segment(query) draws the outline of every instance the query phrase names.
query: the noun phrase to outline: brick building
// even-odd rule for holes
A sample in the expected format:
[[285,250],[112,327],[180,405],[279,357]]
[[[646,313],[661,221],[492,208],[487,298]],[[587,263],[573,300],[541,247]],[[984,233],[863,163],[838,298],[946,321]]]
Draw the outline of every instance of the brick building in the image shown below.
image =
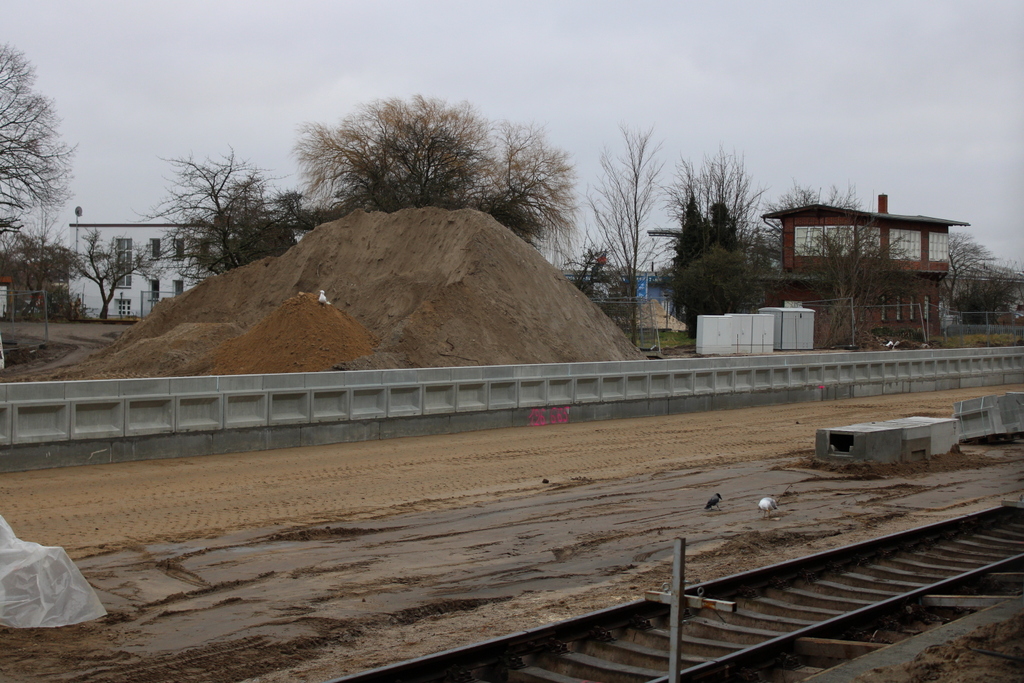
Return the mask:
[[898,215],[888,213],[887,195],[879,195],[877,212],[844,209],[817,204],[764,214],[763,219],[780,221],[782,228],[782,259],[783,281],[775,292],[769,292],[765,302],[769,306],[781,306],[788,302],[810,302],[822,299],[800,275],[816,257],[815,250],[820,248],[822,237],[832,230],[860,231],[888,250],[889,256],[902,262],[920,278],[919,292],[915,297],[891,302],[868,313],[868,319],[875,325],[920,328],[922,314],[930,334],[939,334],[939,284],[949,270],[948,233],[951,226],[969,226],[967,222],[920,216]]

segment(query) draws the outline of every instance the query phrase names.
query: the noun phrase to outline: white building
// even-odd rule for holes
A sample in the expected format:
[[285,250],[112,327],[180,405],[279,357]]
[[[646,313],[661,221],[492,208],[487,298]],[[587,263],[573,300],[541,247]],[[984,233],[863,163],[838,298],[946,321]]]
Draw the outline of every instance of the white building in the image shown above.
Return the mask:
[[[101,224],[71,223],[69,233],[70,248],[80,255],[86,248],[86,234],[94,229],[99,232],[101,243],[107,245],[113,242],[118,250],[130,254],[133,249],[144,248],[149,256],[160,259],[160,267],[153,272],[144,274],[136,272],[117,283],[116,290],[108,311],[108,317],[145,317],[159,300],[181,294],[188,286],[185,279],[175,267],[174,255],[183,248],[183,244],[177,244],[168,235],[174,224]],[[68,282],[71,298],[81,298],[84,316],[97,317],[102,307],[102,299],[98,285],[88,279],[77,277]]]

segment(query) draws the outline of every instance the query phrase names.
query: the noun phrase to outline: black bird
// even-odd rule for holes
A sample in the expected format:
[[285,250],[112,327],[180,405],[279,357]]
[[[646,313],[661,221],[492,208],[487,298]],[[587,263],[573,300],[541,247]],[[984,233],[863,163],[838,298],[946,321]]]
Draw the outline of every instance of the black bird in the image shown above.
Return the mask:
[[707,510],[716,509],[720,511],[720,508],[718,507],[719,503],[722,499],[722,495],[715,493],[708,501],[704,509]]

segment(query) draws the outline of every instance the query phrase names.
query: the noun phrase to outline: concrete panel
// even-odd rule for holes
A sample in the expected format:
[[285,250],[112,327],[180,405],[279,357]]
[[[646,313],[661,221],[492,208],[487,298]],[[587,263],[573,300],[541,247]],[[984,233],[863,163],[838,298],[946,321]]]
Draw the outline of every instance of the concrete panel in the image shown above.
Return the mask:
[[265,428],[265,448],[270,450],[286,448],[293,448],[302,446],[302,437],[304,425],[300,424],[295,424],[287,426],[278,426]]
[[156,379],[130,379],[118,380],[119,390],[119,396],[129,397],[155,395],[163,396],[170,393],[170,378],[158,378]]
[[413,369],[390,369],[382,372],[381,377],[381,383],[385,385],[393,385],[397,384],[408,385],[416,384],[420,382],[417,370]]
[[696,373],[686,372],[674,372],[672,376],[672,392],[674,396],[683,396],[692,395],[695,391],[695,381]]
[[547,381],[544,379],[523,379],[519,381],[519,407],[534,407],[547,405]]
[[820,386],[824,384],[825,378],[825,367],[818,365],[807,367],[807,384]]
[[457,405],[456,410],[460,412],[469,411],[486,411],[488,406],[487,383],[481,381],[477,382],[461,382],[457,384],[456,394],[457,400]]
[[579,403],[596,402],[600,400],[600,377],[579,377],[575,379],[575,390],[574,403]]
[[710,409],[712,396],[708,395],[703,395],[699,396],[678,396],[669,399],[668,406],[668,414],[682,414],[694,412],[703,412]]
[[13,443],[33,443],[65,440],[69,438],[69,403],[59,403],[23,404],[15,404],[12,418],[13,422]]
[[446,383],[444,384],[429,384],[424,386],[423,401],[423,414],[448,413],[452,413],[456,411],[456,384]]
[[383,371],[375,371],[367,370],[365,371],[351,371],[345,373],[345,386],[379,386],[383,384],[382,377]]
[[423,411],[423,388],[419,386],[389,386],[388,392],[387,416],[392,417],[400,417],[421,415]]
[[380,423],[380,438],[385,439],[445,434],[450,433],[450,415],[434,415],[432,416],[406,417],[402,418],[385,420]]
[[11,419],[13,411],[12,406],[5,404],[0,404],[0,445],[10,444],[12,439],[11,424]]
[[88,380],[86,381],[72,381],[65,384],[64,394],[63,398],[70,400],[85,398],[110,398],[119,396],[119,380]]
[[224,375],[226,376],[217,376],[219,391],[224,393],[231,392],[258,392],[264,389],[263,381],[264,375]]
[[626,375],[626,399],[629,400],[647,398],[649,393],[648,386],[648,377],[645,373],[644,375]]
[[709,394],[714,393],[716,389],[715,384],[715,372],[710,371],[706,372],[698,372],[694,373],[694,393],[699,394]]
[[421,368],[417,370],[418,383],[449,383],[453,382],[452,373],[452,368]]
[[266,393],[252,393],[225,394],[224,411],[224,429],[233,429],[249,427],[266,426],[268,421],[268,397]]
[[601,389],[601,401],[605,402],[623,400],[626,396],[626,392],[625,377],[620,375],[614,375],[612,376],[603,376],[600,381]]
[[[176,430],[175,417],[176,413],[175,398],[169,397],[135,398],[128,398],[124,400],[125,410],[125,436],[131,436],[171,432]],[[214,400],[220,400],[216,396]],[[219,420],[217,425],[219,429]]]
[[338,388],[346,386],[347,380],[347,372],[337,371],[330,372],[308,373],[303,373],[304,383],[307,388]]
[[718,393],[731,392],[735,390],[735,372],[727,370],[715,371],[713,381],[714,393]]
[[650,384],[649,395],[652,397],[667,397],[672,395],[672,375],[667,373],[654,373],[650,375]]
[[518,383],[514,381],[499,380],[490,382],[488,393],[488,409],[509,409],[518,407]]
[[281,373],[279,374],[273,374],[263,375],[262,389],[266,390],[279,389],[301,389],[306,388],[306,373]]
[[574,398],[573,389],[573,379],[567,377],[563,378],[552,378],[547,381],[547,402],[550,404],[567,404],[572,403]]
[[61,382],[27,382],[7,384],[8,401],[12,403],[28,401],[62,401],[65,397],[65,383]]
[[311,422],[333,422],[349,419],[349,409],[350,391],[346,389],[312,389],[311,394]]
[[[62,441],[37,444],[25,444],[6,449],[0,457],[0,472],[14,472],[103,463],[108,461],[111,443],[99,441]],[[98,451],[95,456],[90,455]]]
[[110,401],[77,401],[71,402],[71,438],[77,439],[119,437],[123,436],[125,423],[122,400]]
[[175,431],[180,432],[218,430],[222,428],[223,418],[222,395],[180,396],[176,398],[176,408]]
[[513,426],[513,409],[501,410],[450,415],[450,433],[456,433],[488,429],[509,428]]
[[211,432],[210,454],[222,454],[266,450],[266,439],[265,428],[261,427],[251,428],[227,429]]
[[366,441],[380,439],[380,422],[372,419],[367,421],[314,424],[302,426],[302,446],[309,446]]
[[369,387],[367,388],[353,388],[350,392],[350,419],[359,420],[380,418],[387,416],[387,389],[383,387]]
[[310,393],[307,389],[303,391],[268,391],[270,400],[269,411],[269,425],[275,425],[305,423],[309,422],[311,417],[310,406]]
[[169,393],[176,395],[194,394],[205,393],[215,393],[219,391],[219,378],[215,376],[210,376],[206,377],[192,377],[170,378],[169,383]]
[[137,437],[130,440],[132,447],[132,460],[146,460],[185,457],[208,455],[213,452],[212,447],[213,438],[210,432],[197,432],[195,433],[180,433]]

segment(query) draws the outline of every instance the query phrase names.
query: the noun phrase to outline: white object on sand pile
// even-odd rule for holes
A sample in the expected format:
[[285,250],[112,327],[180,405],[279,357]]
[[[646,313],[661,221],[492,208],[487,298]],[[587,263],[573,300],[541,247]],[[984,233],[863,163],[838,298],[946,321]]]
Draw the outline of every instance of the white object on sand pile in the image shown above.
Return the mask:
[[0,515],[0,625],[16,628],[59,627],[92,620],[106,615],[106,611],[94,591],[64,550],[59,547],[48,547],[18,539],[6,521]]

